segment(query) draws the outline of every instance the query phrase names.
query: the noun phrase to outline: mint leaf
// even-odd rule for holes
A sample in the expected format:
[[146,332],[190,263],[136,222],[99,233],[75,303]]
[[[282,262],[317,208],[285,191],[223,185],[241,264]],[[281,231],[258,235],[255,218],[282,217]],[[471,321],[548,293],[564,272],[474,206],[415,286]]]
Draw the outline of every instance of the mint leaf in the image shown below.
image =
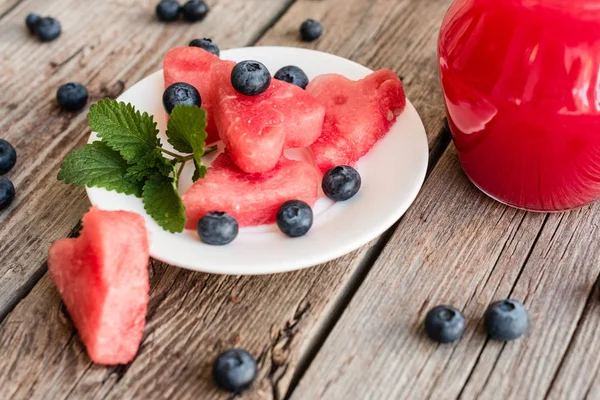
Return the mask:
[[160,175],[154,175],[147,180],[144,184],[142,198],[146,212],[164,229],[173,233],[182,232],[184,228],[186,220],[185,209],[181,198],[175,186],[174,179]]
[[176,160],[169,160],[162,156],[161,152],[158,148],[154,151],[146,155],[137,161],[137,163],[127,168],[126,178],[140,182],[144,181],[149,177],[153,175],[160,174],[168,177],[175,172],[174,167]]
[[112,149],[102,142],[97,141],[74,150],[66,156],[62,164],[57,178],[68,184],[73,184],[77,186],[101,187],[121,193],[132,194],[140,197],[142,187],[134,181],[124,178],[129,165],[118,152]]
[[185,153],[193,153],[194,162],[196,169],[193,178],[194,182],[206,175],[206,168],[203,166],[201,158],[204,154],[205,146],[205,142],[207,135],[205,130],[206,126],[206,111],[196,106],[177,105],[173,110],[168,121],[168,128],[166,133],[169,143],[178,151]]
[[201,159],[199,164],[195,157],[194,159],[195,169],[194,173],[192,177],[193,182],[197,182],[196,181],[201,178],[204,178],[207,172],[207,168],[203,165],[202,164]]
[[131,105],[108,99],[106,99],[90,106],[88,117],[89,125],[106,144],[121,154],[126,161],[132,164],[161,145],[157,136],[159,132],[152,117],[146,113],[142,114]]

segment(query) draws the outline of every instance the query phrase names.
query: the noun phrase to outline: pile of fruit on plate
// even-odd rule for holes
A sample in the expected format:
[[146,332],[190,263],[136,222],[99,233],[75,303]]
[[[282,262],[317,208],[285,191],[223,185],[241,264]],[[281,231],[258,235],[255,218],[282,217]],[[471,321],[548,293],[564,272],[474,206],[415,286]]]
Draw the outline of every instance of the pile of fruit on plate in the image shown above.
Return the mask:
[[[209,245],[225,245],[235,239],[240,227],[276,223],[283,234],[293,238],[308,234],[313,222],[312,206],[322,194],[335,201],[347,201],[361,189],[361,176],[354,166],[388,131],[405,108],[406,100],[400,79],[390,70],[379,70],[356,82],[335,74],[317,76],[310,83],[306,74],[296,66],[282,67],[273,77],[262,63],[252,60],[237,62],[222,60],[217,46],[209,40],[195,40],[189,46],[170,50],[164,60],[164,90],[162,102],[169,119],[166,135],[173,150],[163,149],[153,117],[138,111],[131,105],[105,99],[91,106],[88,119],[99,140],[75,150],[65,158],[58,177],[65,182],[81,186],[95,186],[142,198],[146,211],[163,229],[173,232],[194,228],[203,242]],[[54,243],[49,252],[49,271],[92,360],[104,364],[129,363],[135,356],[142,337],[149,290],[148,275],[149,239],[143,216],[125,211],[107,211],[92,207],[83,219],[83,230],[78,238],[64,239]],[[195,171],[192,185],[181,197],[178,191],[183,165],[193,161]],[[286,159],[284,151],[291,148],[304,148],[311,151],[314,162]],[[215,377],[217,381],[230,371],[228,358],[250,355],[227,353],[215,365]],[[221,140],[225,150],[206,168],[202,159]],[[246,380],[230,387],[232,391],[245,385]],[[221,383],[226,388],[232,378]],[[253,376],[252,368],[244,373]]]

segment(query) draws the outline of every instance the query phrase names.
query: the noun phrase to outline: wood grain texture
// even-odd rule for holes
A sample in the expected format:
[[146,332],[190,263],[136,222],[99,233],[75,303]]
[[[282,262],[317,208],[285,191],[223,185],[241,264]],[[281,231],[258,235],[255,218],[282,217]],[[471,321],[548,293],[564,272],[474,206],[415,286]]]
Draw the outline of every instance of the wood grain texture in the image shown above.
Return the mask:
[[[477,321],[491,300],[507,296],[545,219],[543,215],[527,214],[492,201],[476,190],[460,172],[456,154],[451,149],[439,162],[414,205],[407,213],[393,236],[333,330],[291,399],[336,399],[354,395],[358,398],[444,398],[457,398],[486,341]],[[427,310],[438,304],[451,304],[463,310],[468,323],[464,338],[455,346],[439,346],[428,340],[423,333],[422,323]]]
[[[339,286],[345,275],[334,273],[335,265],[328,265],[329,273],[323,274],[323,267],[299,273],[248,278],[199,274],[154,263],[150,268],[152,287],[144,340],[136,360],[128,366],[108,367],[92,365],[61,304],[54,288],[46,275],[28,297],[19,303],[0,328],[0,346],[8,352],[0,360],[0,398],[14,397],[19,398],[59,398],[68,394],[76,398],[228,398],[213,387],[210,373],[211,363],[219,352],[234,346],[242,346],[260,357],[261,385],[256,387],[255,395],[261,398],[272,398],[281,378],[287,373],[290,348],[306,342],[306,325],[314,326],[318,315],[313,310],[325,310],[329,305],[329,286]],[[357,261],[355,254],[344,259],[350,265]],[[303,283],[287,287],[289,280]]]
[[593,399],[600,398],[600,357],[596,356],[600,350],[600,337],[597,330],[600,325],[600,304],[597,290],[593,290],[589,298],[583,313],[580,318],[579,323],[569,345],[567,352],[558,370],[555,374],[546,398],[558,400],[568,398],[579,399]]
[[[572,338],[573,334],[586,316],[583,312],[600,270],[600,244],[598,240],[600,217],[600,203],[571,212],[550,215],[512,291],[512,296],[523,300],[532,315],[532,325],[527,339],[505,346],[487,346],[480,355],[478,365],[463,392],[466,398],[476,397],[487,398],[493,397],[534,399],[543,397],[549,390],[567,350],[577,353],[584,351],[589,355],[578,358],[579,363],[594,364],[596,356],[587,344]],[[568,394],[564,398],[584,398],[576,395],[576,391],[587,390],[590,385],[574,386],[572,381],[567,383],[558,381],[554,389]],[[571,367],[565,364],[562,373],[579,374],[580,365]],[[594,320],[588,309],[587,316]]]
[[[237,344],[260,356],[260,379],[246,398],[278,399],[283,397],[303,356],[328,325],[329,318],[343,303],[355,280],[363,275],[369,258],[369,245],[336,261],[303,272],[267,277],[219,277],[179,270],[159,263],[153,263],[151,301],[144,342],[136,360],[126,367],[110,368],[91,365],[77,337],[61,312],[58,299],[46,275],[0,326],[0,343],[9,343],[14,353],[0,360],[0,381],[10,382],[2,389],[18,398],[37,397],[48,392],[61,396],[96,398],[228,398],[215,390],[209,377],[210,364],[219,351]],[[432,98],[441,105],[435,66],[435,36],[438,22],[422,24],[423,2],[409,1],[297,1],[259,44],[299,45],[298,26],[308,16],[320,19],[328,31],[323,38],[310,46],[354,59],[374,68],[391,67],[404,77],[409,97],[425,116],[425,123],[430,135],[430,143],[434,143],[443,125],[443,114],[433,112],[429,105]],[[391,41],[373,37],[373,33],[383,28],[397,32],[398,40]],[[31,327],[43,320],[43,327],[33,333]],[[369,53],[363,53],[358,43],[369,46]],[[403,39],[409,35],[398,29],[410,29],[411,41]],[[438,2],[428,1],[429,7],[433,10]],[[403,54],[404,61],[398,63],[397,54]],[[348,48],[348,41],[355,44]]]
[[[333,330],[291,399],[383,398],[486,399],[539,399],[549,393],[552,398],[592,398],[600,392],[597,355],[600,343],[592,337],[598,329],[597,299],[589,294],[600,271],[600,245],[597,240],[600,223],[600,202],[568,213],[546,215],[518,211],[495,202],[476,190],[460,172],[454,148],[451,146],[437,165],[416,202],[406,216]],[[482,328],[482,317],[487,305],[496,300],[510,297],[523,301],[531,314],[531,329],[525,338],[507,344],[487,340]],[[438,346],[425,337],[422,325],[426,312],[437,304],[450,304],[464,310],[469,325],[463,339],[455,345]]]
[[[11,142],[18,152],[18,165],[7,175],[16,186],[17,196],[10,209],[0,213],[0,253],[4,255],[0,271],[0,320],[41,276],[48,246],[53,241],[68,234],[89,206],[83,190],[56,182],[59,164],[70,150],[84,143],[88,135],[86,112],[74,113],[61,112],[56,104],[55,93],[60,85],[69,81],[80,81],[90,90],[90,103],[105,97],[116,97],[126,88],[160,67],[164,55],[169,48],[187,44],[192,38],[210,36],[225,48],[243,46],[253,42],[291,0],[270,0],[270,7],[262,7],[263,1],[212,0],[208,2],[212,9],[208,18],[200,24],[175,23],[171,24],[160,23],[154,19],[155,0],[125,1],[25,0],[15,3],[3,1],[2,6],[7,12],[0,25],[0,67],[3,72],[0,76],[0,136]],[[52,43],[41,43],[25,31],[24,18],[31,11],[57,17],[63,25],[63,35]]]

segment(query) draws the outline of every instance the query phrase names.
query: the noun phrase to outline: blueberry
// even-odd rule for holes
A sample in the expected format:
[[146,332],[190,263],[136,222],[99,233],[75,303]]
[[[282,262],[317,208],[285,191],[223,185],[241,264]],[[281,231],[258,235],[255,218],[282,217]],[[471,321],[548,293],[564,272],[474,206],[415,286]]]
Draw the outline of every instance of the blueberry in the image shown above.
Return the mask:
[[202,241],[207,244],[220,246],[231,243],[238,236],[239,228],[238,223],[234,217],[226,213],[220,212],[210,212],[198,220],[197,231]]
[[162,100],[164,108],[169,115],[176,105],[195,105],[200,107],[202,102],[201,97],[197,89],[193,86],[186,83],[178,82],[171,85],[164,91]]
[[456,341],[462,337],[466,326],[465,318],[459,310],[450,306],[441,305],[430,310],[427,315],[425,321],[425,328],[426,332],[431,339],[440,343],[451,343]]
[[166,22],[170,22],[175,21],[178,19],[180,11],[180,6],[177,0],[161,0],[157,5],[155,10],[157,18],[161,21]]
[[288,236],[293,238],[305,235],[310,229],[313,223],[313,213],[311,207],[305,202],[297,200],[291,200],[285,202],[279,209],[276,216],[277,225],[282,232]]
[[238,349],[233,349],[225,352],[218,356],[213,365],[213,379],[218,386],[225,391],[238,394],[247,389],[251,386],[257,375],[257,365],[253,356],[244,350]]
[[51,17],[45,17],[41,18],[35,26],[35,32],[39,39],[43,42],[47,42],[52,41],[59,37],[61,33],[62,29],[60,22],[55,19]]
[[322,25],[318,22],[312,19],[308,19],[301,24],[300,30],[301,36],[303,41],[311,42],[317,39],[322,35],[323,31]]
[[305,89],[309,82],[308,78],[304,71],[298,67],[289,65],[291,66],[286,66],[277,71],[277,72],[274,76],[275,79],[284,81],[291,84],[295,85],[303,89]]
[[335,201],[345,201],[355,196],[360,189],[361,185],[361,177],[357,170],[349,166],[336,166],[325,173],[322,180],[322,188],[327,197]]
[[28,29],[31,34],[35,34],[37,24],[40,22],[41,18],[38,14],[33,13],[29,13],[31,14],[28,14],[25,20],[25,23]]
[[484,315],[484,323],[486,331],[492,339],[503,341],[510,341],[518,338],[527,332],[529,325],[529,316],[527,311],[523,304],[515,300],[510,299],[496,302],[489,306]]
[[15,195],[15,189],[11,181],[5,177],[0,177],[0,210],[8,208],[14,199]]
[[192,22],[196,22],[201,21],[205,18],[208,13],[209,9],[205,2],[202,0],[190,0],[185,3],[182,9],[184,18],[187,21]]
[[85,107],[88,100],[88,92],[86,88],[82,84],[78,83],[71,82],[62,86],[58,89],[56,97],[59,105],[63,110],[72,111],[76,111],[80,110]]
[[203,49],[217,56],[220,56],[220,49],[211,39],[205,38],[202,39],[196,39],[192,40],[189,44],[189,46],[202,48]]
[[3,139],[0,139],[0,176],[8,172],[13,168],[16,163],[17,159],[17,155],[15,150],[10,143]]
[[271,77],[267,68],[261,63],[257,61],[241,61],[233,69],[231,75],[231,81],[234,88],[240,93],[249,96],[255,96],[261,94],[267,90],[271,81]]

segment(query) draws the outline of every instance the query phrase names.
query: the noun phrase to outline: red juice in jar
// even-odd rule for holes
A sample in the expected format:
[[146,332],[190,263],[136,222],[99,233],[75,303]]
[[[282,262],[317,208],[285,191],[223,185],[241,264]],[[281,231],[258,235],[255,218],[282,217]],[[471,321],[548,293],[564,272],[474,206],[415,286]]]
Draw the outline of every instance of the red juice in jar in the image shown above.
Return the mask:
[[473,183],[490,196],[511,206],[538,211],[561,211],[581,206],[600,198],[600,0],[456,0],[444,19],[439,38],[439,63],[445,103],[453,139],[463,169]]

